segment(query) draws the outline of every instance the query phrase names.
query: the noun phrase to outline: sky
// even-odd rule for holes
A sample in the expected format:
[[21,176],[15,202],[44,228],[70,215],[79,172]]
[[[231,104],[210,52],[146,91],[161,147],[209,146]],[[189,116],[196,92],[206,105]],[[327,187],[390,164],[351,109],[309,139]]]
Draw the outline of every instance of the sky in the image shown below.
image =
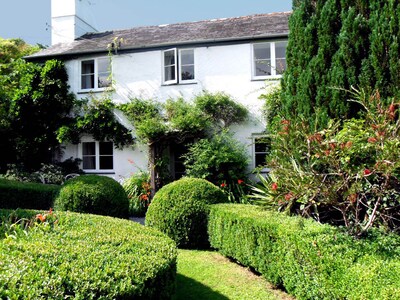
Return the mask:
[[[235,17],[263,13],[290,11],[292,6],[292,0],[199,0],[195,1],[181,0],[101,0],[90,0],[95,25],[99,31],[104,31],[116,29],[123,29],[141,26],[168,24],[191,21],[198,21],[218,18]],[[2,12],[0,20],[0,38],[21,38],[30,44],[51,45],[51,18],[50,14],[51,6],[51,0],[13,0],[2,3]]]

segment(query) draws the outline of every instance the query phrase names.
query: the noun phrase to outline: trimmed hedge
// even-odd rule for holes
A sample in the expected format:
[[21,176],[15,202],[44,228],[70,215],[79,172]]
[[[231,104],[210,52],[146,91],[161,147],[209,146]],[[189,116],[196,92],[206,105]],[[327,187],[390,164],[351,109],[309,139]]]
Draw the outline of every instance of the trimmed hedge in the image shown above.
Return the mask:
[[[177,250],[173,241],[158,231],[127,220],[94,215],[88,215],[66,212],[54,212],[59,222],[53,226],[39,221],[31,228],[27,230],[27,235],[14,233],[8,237],[0,236],[0,299],[140,299],[170,299],[174,292],[175,286]],[[17,211],[20,217],[34,216],[38,212],[28,211]],[[10,211],[0,210],[0,218],[10,215]]]
[[70,211],[119,217],[126,218],[129,216],[129,201],[124,189],[118,182],[111,178],[97,175],[82,175],[67,181],[61,188],[58,196],[55,201],[54,206],[56,210]]
[[60,190],[60,186],[52,185],[48,185],[37,183],[30,183],[14,181],[4,179],[0,179],[0,208],[7,209],[25,208],[26,209],[48,209],[53,206],[54,200],[57,196]]
[[154,227],[165,233],[177,243],[178,247],[187,248],[205,248],[209,247],[207,232],[207,220],[209,208],[209,204],[227,202],[227,197],[220,189],[211,183],[203,179],[195,178],[183,178],[162,187],[156,194],[150,205],[146,215],[146,225]]
[[400,299],[400,237],[396,235],[385,235],[375,231],[366,238],[357,240],[338,228],[327,225],[322,225],[312,220],[299,217],[289,217],[281,213],[265,211],[258,207],[249,205],[219,204],[212,206],[210,211],[208,229],[211,246],[217,249],[224,255],[235,259],[244,265],[252,267],[277,286],[281,286],[299,299]]

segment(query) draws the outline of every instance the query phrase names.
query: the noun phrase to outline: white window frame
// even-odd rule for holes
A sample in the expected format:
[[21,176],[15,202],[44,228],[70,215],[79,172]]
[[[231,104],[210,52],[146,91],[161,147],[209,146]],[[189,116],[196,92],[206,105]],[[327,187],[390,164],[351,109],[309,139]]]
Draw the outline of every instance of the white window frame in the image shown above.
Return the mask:
[[[256,165],[256,155],[259,154],[263,154],[268,155],[268,151],[262,152],[257,152],[256,149],[256,140],[258,139],[267,138],[269,137],[264,134],[253,134],[252,137],[252,152],[253,168],[255,169],[260,167]],[[270,170],[270,168],[265,167],[260,170],[261,173],[268,173]]]
[[[252,63],[251,61],[252,67],[252,79],[255,80],[263,80],[268,79],[281,78],[283,74],[276,74],[276,56],[275,47],[276,43],[284,42],[288,43],[288,40],[282,40],[284,39],[280,40],[279,40],[264,42],[255,43],[251,44],[251,53]],[[255,60],[256,60],[255,56],[254,47],[255,45],[259,45],[262,44],[270,44],[270,49],[271,55],[270,59],[271,63],[271,75],[267,75],[257,76],[256,73],[256,65]]]
[[[185,84],[196,83],[195,66],[196,65],[195,60],[195,50],[192,48],[185,48],[179,49],[175,48],[171,48],[169,49],[163,50],[161,51],[162,59],[162,84],[164,85],[181,84]],[[193,58],[194,60],[193,65],[194,71],[194,79],[187,80],[183,80],[182,77],[182,71],[181,66],[182,68],[181,60],[182,62],[181,55],[182,51],[187,51],[192,49],[193,53]],[[174,67],[175,75],[175,79],[173,80],[166,80],[165,75],[165,53],[170,51],[174,51],[175,63]]]
[[[98,141],[87,139],[83,139],[78,145],[78,151],[80,159],[82,159],[81,166],[83,171],[87,173],[108,174],[112,174],[114,173],[115,163],[115,151],[114,143],[110,142],[112,143],[113,147],[113,151],[112,155],[100,155],[100,142]],[[95,143],[95,162],[96,168],[94,169],[84,169],[83,166],[83,143]],[[113,162],[113,169],[100,169],[100,156],[112,156]],[[103,141],[105,142],[109,142],[111,141]]]
[[[108,88],[112,87],[112,81],[110,77],[110,85],[106,87],[100,87],[98,86],[99,76],[99,69],[98,65],[100,60],[107,60],[109,64],[108,69],[109,67],[109,72],[112,78],[112,67],[111,62],[109,57],[97,57],[95,58],[91,58],[83,59],[79,61],[79,90],[83,92],[92,91],[103,91]],[[83,71],[82,67],[82,63],[84,62],[88,62],[93,60],[94,64],[94,87],[87,88],[83,88],[82,85],[82,71]]]

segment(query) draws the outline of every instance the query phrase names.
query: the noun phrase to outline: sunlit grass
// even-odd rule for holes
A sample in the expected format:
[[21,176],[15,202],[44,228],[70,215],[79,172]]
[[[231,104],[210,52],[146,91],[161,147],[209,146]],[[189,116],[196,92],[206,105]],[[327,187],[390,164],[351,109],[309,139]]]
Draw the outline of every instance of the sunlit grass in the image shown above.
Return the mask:
[[216,252],[207,251],[179,250],[178,261],[177,291],[174,300],[183,299],[187,300],[190,299],[221,299],[252,299],[250,300],[261,299],[265,300],[274,299],[292,299],[284,293],[278,290],[273,289],[271,285],[261,277],[254,274],[248,270],[228,260]]

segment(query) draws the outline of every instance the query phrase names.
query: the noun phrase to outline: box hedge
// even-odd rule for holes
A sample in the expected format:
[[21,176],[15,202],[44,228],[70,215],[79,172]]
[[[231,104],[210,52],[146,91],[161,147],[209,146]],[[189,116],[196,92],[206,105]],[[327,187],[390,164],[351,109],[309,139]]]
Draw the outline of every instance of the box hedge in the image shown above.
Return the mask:
[[217,249],[224,255],[235,259],[244,265],[252,267],[274,284],[283,288],[300,299],[400,299],[400,237],[396,235],[385,235],[375,231],[363,239],[356,239],[348,235],[340,229],[327,225],[322,225],[312,220],[299,217],[290,217],[280,213],[265,211],[258,207],[248,205],[218,204],[212,206],[209,218],[208,230],[211,246]]
[[14,181],[4,179],[0,179],[0,208],[17,209],[15,208],[36,209],[48,209],[53,206],[54,199],[55,199],[59,191],[60,187],[55,185],[48,185],[36,183],[30,183]]
[[69,210],[69,211],[95,214],[126,218],[129,216],[129,201],[126,193],[122,186],[118,182],[111,178],[97,175],[82,175],[69,180],[61,187],[59,194],[55,200],[54,208],[58,210]]
[[[9,232],[0,236],[0,299],[170,299],[174,291],[176,272],[176,247],[173,241],[158,231],[130,221],[102,216],[80,214],[68,212],[54,212],[58,222],[49,223],[37,221],[27,230],[27,234],[19,234],[8,229],[13,228],[8,223],[10,211],[0,210],[0,217],[3,221],[2,225]],[[37,212],[29,211],[17,211],[18,216],[26,218],[34,217]]]
[[197,178],[183,178],[166,185],[159,190],[154,197],[146,215],[146,225],[154,227],[168,235],[177,243],[178,247],[187,248],[205,248],[209,247],[207,232],[207,217],[209,209],[209,204],[227,202],[227,197],[219,188],[206,180]]

